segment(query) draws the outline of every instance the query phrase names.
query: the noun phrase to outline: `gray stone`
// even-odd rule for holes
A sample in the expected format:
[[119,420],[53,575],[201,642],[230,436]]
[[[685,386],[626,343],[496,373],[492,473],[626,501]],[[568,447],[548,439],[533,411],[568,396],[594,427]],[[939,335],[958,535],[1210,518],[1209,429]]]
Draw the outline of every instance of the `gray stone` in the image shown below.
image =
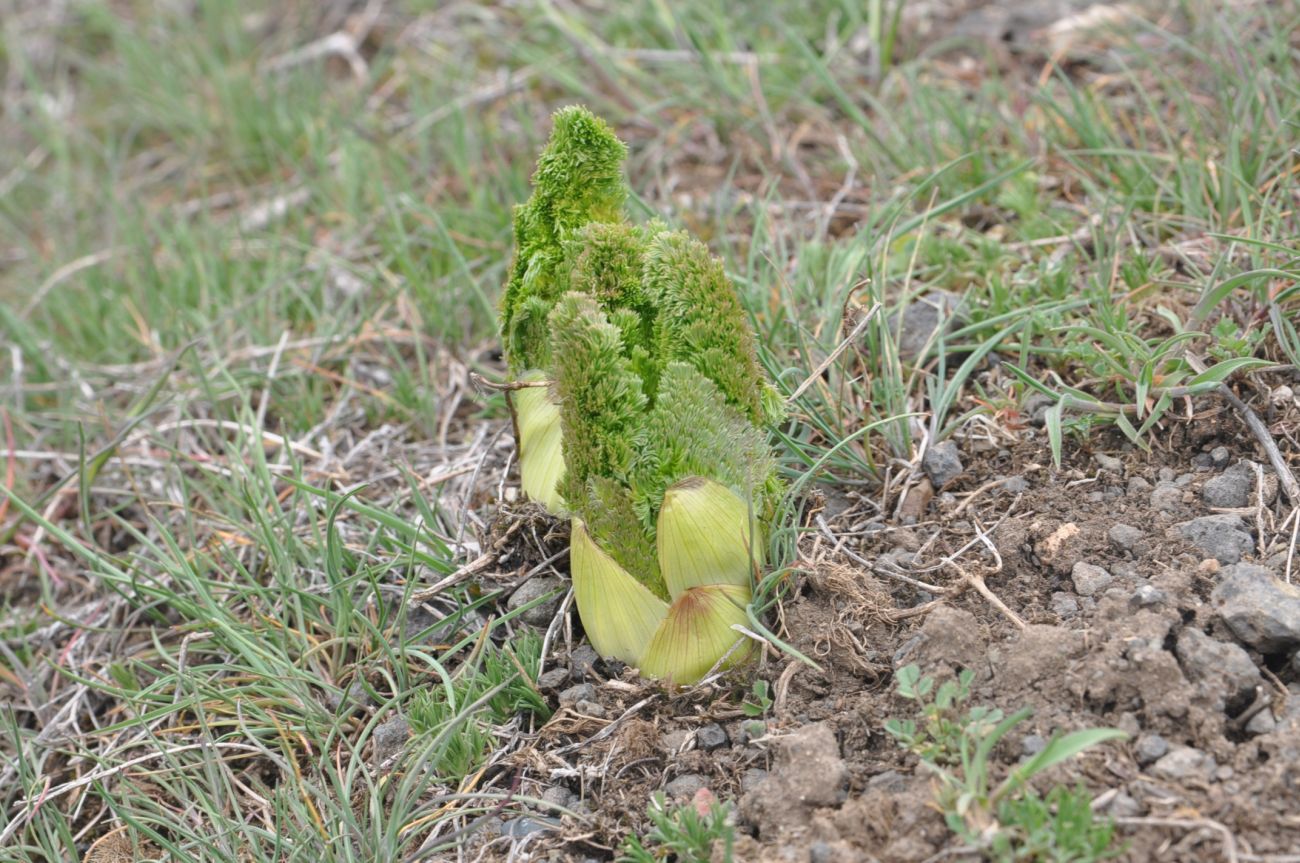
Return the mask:
[[348,712],[369,706],[373,703],[362,680],[355,680],[346,691],[330,691],[325,693],[324,700],[327,707],[336,712],[342,707],[346,707]]
[[583,644],[573,649],[570,655],[570,673],[573,680],[581,681],[594,678],[594,668],[600,657],[590,645]]
[[373,733],[373,761],[376,767],[400,751],[410,735],[410,726],[405,718],[398,716],[386,721],[376,727]]
[[742,792],[747,792],[751,791],[766,779],[769,772],[761,768],[747,768],[741,776],[741,788]]
[[1150,608],[1158,606],[1169,600],[1167,594],[1163,591],[1150,584],[1142,584],[1134,592],[1131,603],[1140,608]]
[[1112,456],[1100,453],[1094,453],[1093,458],[1102,469],[1121,476],[1123,472],[1123,464],[1121,460]]
[[1224,468],[1228,463],[1231,456],[1229,450],[1223,446],[1216,446],[1209,454],[1211,462],[1215,468]]
[[1079,603],[1075,597],[1067,593],[1058,591],[1053,593],[1051,599],[1051,610],[1061,619],[1068,619],[1078,615],[1080,608]]
[[1271,570],[1251,564],[1237,564],[1222,571],[1219,585],[1213,591],[1211,600],[1218,613],[1236,637],[1246,644],[1266,654],[1280,653],[1300,646],[1300,590],[1277,579]]
[[665,791],[669,797],[677,799],[688,799],[692,797],[701,789],[707,787],[707,779],[702,775],[695,773],[688,773],[679,776],[665,784]]
[[571,686],[559,693],[559,702],[561,706],[568,706],[575,705],[581,701],[592,701],[595,697],[595,688],[592,684],[586,683],[582,683]]
[[725,746],[728,741],[727,733],[719,724],[711,723],[700,728],[696,732],[696,745],[698,749],[709,751]]
[[1126,793],[1120,791],[1110,802],[1106,810],[1107,814],[1116,818],[1135,817],[1141,814],[1142,810],[1141,804],[1134,798]]
[[1118,561],[1110,566],[1110,572],[1118,579],[1126,579],[1131,581],[1137,583],[1140,577],[1138,568],[1132,563],[1127,561]]
[[956,443],[950,440],[946,440],[929,447],[922,459],[922,467],[936,489],[941,488],[954,479],[963,472],[964,467],[960,459]]
[[833,850],[829,844],[824,841],[815,841],[810,844],[808,851],[808,857],[809,863],[832,863],[833,857]]
[[692,734],[687,730],[679,728],[662,733],[660,740],[660,747],[665,751],[671,754],[679,754],[685,750]]
[[1136,551],[1140,545],[1145,545],[1144,541],[1146,536],[1145,532],[1138,528],[1127,524],[1115,524],[1108,532],[1108,539],[1114,547],[1127,551]]
[[1248,464],[1243,462],[1206,481],[1202,489],[1202,498],[1208,506],[1216,508],[1241,508],[1249,506],[1251,494],[1255,485],[1255,477]]
[[876,789],[892,793],[899,793],[906,789],[908,782],[907,777],[897,771],[888,770],[870,778],[867,783],[867,789]]
[[1169,484],[1160,484],[1151,492],[1150,501],[1153,508],[1163,512],[1175,512],[1183,506],[1183,495],[1181,490]]
[[513,838],[521,838],[530,834],[553,830],[560,826],[559,822],[551,819],[536,817],[521,817],[504,821],[501,827],[501,835]]
[[1235,644],[1220,641],[1193,627],[1185,627],[1179,635],[1175,651],[1186,675],[1191,681],[1208,683],[1222,704],[1252,699],[1256,686],[1263,682],[1260,672],[1245,650]]
[[1172,483],[1175,479],[1177,475],[1173,469],[1167,466],[1160,468],[1158,472],[1158,478],[1161,483]]
[[1174,780],[1196,777],[1208,777],[1216,767],[1213,758],[1192,747],[1181,746],[1172,750],[1155,762],[1152,772],[1159,777]]
[[1027,492],[1030,488],[1030,483],[1024,476],[1013,476],[1005,479],[1003,483],[1003,490],[1010,494],[1022,494]]
[[902,312],[901,327],[897,312],[890,316],[888,322],[890,330],[898,334],[897,348],[900,359],[909,363],[922,359],[924,354],[938,341],[941,319],[943,323],[943,332],[949,332],[966,319],[962,311],[963,297],[949,292],[935,289],[911,302]]
[[1138,497],[1149,495],[1153,487],[1145,478],[1138,476],[1134,476],[1128,480],[1126,492],[1129,496]]
[[554,668],[540,674],[537,680],[538,688],[546,690],[553,689],[557,689],[567,682],[569,677],[569,671],[565,668]]
[[1134,754],[1139,764],[1146,765],[1156,761],[1168,753],[1169,749],[1169,744],[1163,737],[1157,734],[1143,734],[1134,742]]
[[595,718],[605,718],[607,714],[605,708],[600,704],[594,701],[586,699],[581,699],[574,706],[575,711],[584,716]]
[[510,597],[507,603],[507,609],[513,611],[554,591],[555,596],[522,613],[519,618],[530,625],[543,628],[549,626],[557,611],[563,595],[561,579],[553,576],[536,576],[523,583]]
[[1081,561],[1073,565],[1071,576],[1076,592],[1082,596],[1093,596],[1104,590],[1112,582],[1113,578],[1104,568]]
[[1200,551],[1224,564],[1236,564],[1242,556],[1254,551],[1254,541],[1240,517],[1234,514],[1219,514],[1198,518],[1178,525],[1178,533]]
[[1046,739],[1037,734],[1028,734],[1021,739],[1021,749],[1023,754],[1027,757],[1031,757],[1038,754],[1046,747],[1047,743]]
[[1276,730],[1277,726],[1277,721],[1270,709],[1264,709],[1255,714],[1247,723],[1245,727],[1246,731],[1253,735],[1269,734]]
[[541,799],[550,804],[561,807],[569,807],[572,802],[576,799],[576,795],[567,788],[560,786],[552,786],[543,791]]

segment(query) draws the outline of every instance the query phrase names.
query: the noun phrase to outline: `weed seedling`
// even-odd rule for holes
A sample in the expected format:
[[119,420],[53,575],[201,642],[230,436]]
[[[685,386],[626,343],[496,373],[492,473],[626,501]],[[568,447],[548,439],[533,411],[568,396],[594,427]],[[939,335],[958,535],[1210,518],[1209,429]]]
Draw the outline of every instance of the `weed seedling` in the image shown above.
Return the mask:
[[669,808],[662,793],[656,793],[647,811],[653,826],[643,837],[630,836],[624,843],[618,863],[649,863],[669,859],[682,863],[711,863],[717,861],[732,862],[735,828],[729,819],[731,806],[714,800],[694,802]]
[[1107,820],[1096,820],[1091,808],[1091,797],[1084,787],[1055,786],[1044,799],[1032,791],[1002,802],[997,817],[1003,829],[992,837],[987,853],[995,863],[1014,863],[1018,861],[1050,861],[1054,863],[1082,863],[1112,858],[1120,853],[1120,849],[1113,847],[1114,825]]
[[1109,826],[1094,824],[1086,796],[1055,788],[1044,801],[1026,787],[1033,777],[1104,741],[1127,737],[1117,729],[1087,729],[1052,738],[1040,752],[1013,768],[999,784],[993,784],[992,752],[1011,730],[1031,715],[1028,707],[1006,717],[999,709],[980,706],[962,710],[970,695],[973,673],[966,670],[936,688],[934,679],[920,674],[919,667],[910,664],[895,674],[900,696],[919,703],[921,720],[889,719],[884,729],[899,741],[900,746],[916,754],[937,779],[936,802],[948,825],[964,842],[996,853],[993,859],[1024,861],[1098,860],[1097,853],[1079,856],[1079,849],[1088,848],[1105,833],[1104,849],[1110,845]]
[[761,718],[771,709],[773,702],[770,696],[770,687],[766,680],[758,679],[753,682],[750,697],[741,704],[741,711],[750,718]]

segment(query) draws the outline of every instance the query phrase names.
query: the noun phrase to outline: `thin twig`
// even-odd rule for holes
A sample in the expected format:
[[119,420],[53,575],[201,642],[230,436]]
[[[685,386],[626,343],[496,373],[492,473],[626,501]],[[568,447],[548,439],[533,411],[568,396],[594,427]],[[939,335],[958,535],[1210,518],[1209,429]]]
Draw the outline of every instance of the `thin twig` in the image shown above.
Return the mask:
[[804,380],[786,400],[787,404],[793,404],[821,375],[862,333],[881,307],[879,303],[875,303],[868,311],[849,334],[840,343]]

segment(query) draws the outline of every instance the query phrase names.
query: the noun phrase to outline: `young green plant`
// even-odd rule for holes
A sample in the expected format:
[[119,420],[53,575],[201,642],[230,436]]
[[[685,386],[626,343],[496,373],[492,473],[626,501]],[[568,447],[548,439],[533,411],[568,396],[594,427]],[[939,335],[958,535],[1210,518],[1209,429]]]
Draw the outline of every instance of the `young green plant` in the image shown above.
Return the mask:
[[[515,392],[534,393],[514,401],[525,490],[553,511],[573,517],[571,562],[576,602],[587,633],[599,653],[636,665],[646,675],[688,684],[747,653],[743,634],[754,577],[781,489],[765,428],[781,409],[759,366],[743,310],[721,264],[702,243],[655,222],[641,227],[610,218],[625,193],[612,191],[563,194],[548,187],[573,175],[552,166],[617,166],[623,150],[606,126],[581,108],[567,108],[556,115],[557,128],[539,163],[534,196],[517,217],[518,257],[506,300],[502,334],[513,366],[539,384]],[[572,229],[549,229],[554,246],[531,242],[559,214]],[[603,167],[597,173],[601,184],[610,176]]]

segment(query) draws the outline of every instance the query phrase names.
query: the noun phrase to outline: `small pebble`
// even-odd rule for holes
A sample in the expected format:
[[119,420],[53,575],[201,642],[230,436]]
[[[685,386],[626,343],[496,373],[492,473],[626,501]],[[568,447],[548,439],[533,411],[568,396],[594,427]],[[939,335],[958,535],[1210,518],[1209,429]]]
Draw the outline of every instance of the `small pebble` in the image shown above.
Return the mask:
[[1107,813],[1115,818],[1135,817],[1141,814],[1142,808],[1136,799],[1124,792],[1120,792],[1112,800],[1107,809]]
[[964,469],[956,444],[950,440],[944,440],[930,447],[922,459],[922,467],[937,490],[942,488],[962,473]]
[[559,695],[559,702],[561,706],[566,706],[575,705],[581,701],[592,701],[595,697],[595,688],[592,684],[586,683],[582,683],[571,686],[564,690]]
[[1166,779],[1182,779],[1197,775],[1206,776],[1215,769],[1213,759],[1198,750],[1191,747],[1182,746],[1174,749],[1157,760],[1152,768],[1153,774]]
[[1121,523],[1112,526],[1108,532],[1108,538],[1115,547],[1125,550],[1131,550],[1144,539],[1145,533],[1137,527]]
[[768,771],[760,768],[750,768],[745,770],[741,777],[741,788],[742,792],[747,792],[751,791],[768,776]]
[[581,681],[594,677],[594,668],[600,657],[590,645],[582,644],[575,648],[570,655],[570,673],[573,680]]
[[1135,589],[1132,599],[1133,604],[1141,608],[1149,608],[1161,605],[1168,599],[1167,594],[1163,591],[1150,584],[1144,584]]
[[1258,735],[1271,733],[1277,729],[1277,722],[1270,710],[1264,709],[1251,718],[1245,726],[1247,732],[1254,735]]
[[1022,753],[1027,757],[1031,757],[1041,752],[1047,746],[1047,741],[1041,736],[1037,734],[1029,734],[1024,737],[1021,742]]
[[1207,506],[1214,508],[1241,508],[1249,506],[1251,495],[1255,486],[1255,478],[1249,466],[1243,462],[1206,481],[1201,491],[1202,497]]
[[559,826],[557,822],[553,823],[551,819],[522,817],[505,821],[501,827],[501,835],[516,838],[521,838],[530,834],[552,830]]
[[1178,526],[1178,532],[1195,547],[1205,554],[1213,557],[1223,564],[1235,564],[1245,555],[1254,552],[1254,541],[1245,523],[1236,514],[1217,514],[1194,519]]
[[1151,492],[1150,501],[1153,508],[1163,512],[1171,512],[1176,511],[1183,506],[1183,496],[1181,490],[1171,485],[1163,484],[1158,486]]
[[526,581],[511,595],[507,603],[507,609],[512,611],[554,592],[553,597],[520,614],[520,619],[529,624],[540,628],[548,626],[556,613],[564,592],[560,591],[562,583],[558,577],[550,576],[537,576]]
[[694,773],[688,773],[677,777],[665,784],[665,791],[671,798],[686,799],[693,797],[697,791],[707,786],[707,781],[704,776]]
[[809,847],[808,855],[809,863],[831,863],[832,859],[832,850],[830,845],[823,841],[814,841]]
[[541,799],[548,803],[558,806],[564,807],[568,807],[572,801],[576,798],[576,795],[568,789],[562,786],[553,786],[548,788],[541,794]]
[[1175,471],[1168,466],[1159,468],[1158,475],[1160,481],[1172,483],[1177,475]]
[[1139,579],[1139,573],[1137,568],[1133,563],[1126,561],[1121,561],[1110,566],[1111,573],[1117,578],[1129,579],[1135,581]]
[[1059,618],[1063,620],[1071,618],[1077,615],[1080,609],[1079,603],[1075,597],[1067,593],[1058,591],[1052,594],[1051,601],[1051,606],[1052,610]]
[[606,711],[604,707],[595,701],[584,699],[578,701],[574,706],[576,711],[582,715],[594,718],[606,718]]
[[1222,468],[1227,465],[1231,457],[1229,450],[1224,446],[1216,446],[1209,454],[1213,466],[1217,468]]
[[1153,487],[1145,478],[1138,476],[1134,476],[1129,479],[1127,486],[1127,492],[1130,496],[1139,497],[1149,495]]
[[1121,460],[1112,456],[1100,453],[1094,453],[1093,458],[1101,468],[1115,474],[1119,475],[1123,473],[1123,464]]
[[696,732],[696,747],[702,750],[710,751],[726,745],[728,741],[727,733],[719,724],[712,723],[699,728]]
[[1078,561],[1072,569],[1071,578],[1077,593],[1082,596],[1093,596],[1105,589],[1113,580],[1111,574],[1101,567],[1081,561]]
[[569,672],[567,668],[554,668],[540,674],[537,680],[538,687],[542,689],[557,689],[567,682],[569,677]]
[[1030,487],[1029,482],[1022,476],[1013,476],[1006,479],[1003,484],[1003,488],[1007,493],[1014,494],[1022,494],[1028,491]]
[[1157,734],[1144,734],[1137,739],[1134,745],[1134,754],[1139,764],[1146,765],[1156,761],[1166,755],[1169,750],[1169,744],[1163,737]]

